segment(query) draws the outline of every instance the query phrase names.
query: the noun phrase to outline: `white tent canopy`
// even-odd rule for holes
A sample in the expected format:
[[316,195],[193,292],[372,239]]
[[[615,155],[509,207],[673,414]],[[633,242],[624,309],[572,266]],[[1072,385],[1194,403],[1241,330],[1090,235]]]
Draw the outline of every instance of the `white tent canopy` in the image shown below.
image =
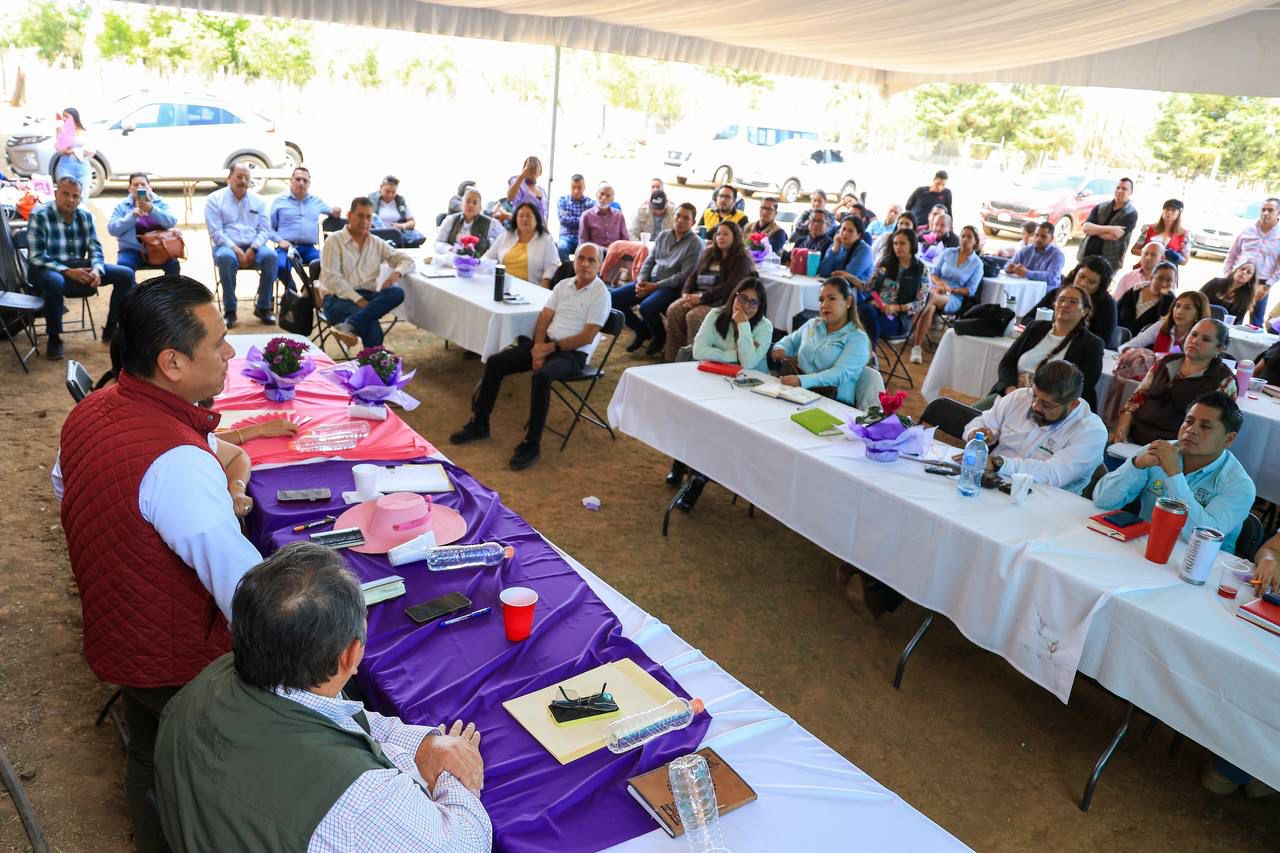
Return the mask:
[[1280,43],[1280,7],[1256,0],[942,0],[865,0],[856,4],[814,2],[798,4],[768,0],[503,0],[474,0],[465,6],[416,0],[140,0],[150,3],[229,13],[280,17],[444,35],[542,44],[750,70],[764,73],[874,84],[887,94],[927,82],[1010,81],[1280,97],[1280,79],[1266,63],[1266,47]]

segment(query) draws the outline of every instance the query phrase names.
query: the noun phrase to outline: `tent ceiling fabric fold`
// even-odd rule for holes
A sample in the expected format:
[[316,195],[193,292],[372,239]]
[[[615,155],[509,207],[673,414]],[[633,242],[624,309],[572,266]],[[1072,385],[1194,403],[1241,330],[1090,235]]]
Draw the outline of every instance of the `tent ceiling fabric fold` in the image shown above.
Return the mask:
[[690,63],[735,67],[763,73],[873,84],[889,92],[931,81],[1018,81],[1268,95],[1280,94],[1280,84],[1260,60],[1264,46],[1280,37],[1280,11],[1265,0],[966,0],[947,4],[932,0],[868,0],[855,6],[780,3],[775,0],[741,0],[732,4],[707,0],[473,0],[466,6],[410,0],[139,0],[154,5],[365,26],[444,35],[552,45]]

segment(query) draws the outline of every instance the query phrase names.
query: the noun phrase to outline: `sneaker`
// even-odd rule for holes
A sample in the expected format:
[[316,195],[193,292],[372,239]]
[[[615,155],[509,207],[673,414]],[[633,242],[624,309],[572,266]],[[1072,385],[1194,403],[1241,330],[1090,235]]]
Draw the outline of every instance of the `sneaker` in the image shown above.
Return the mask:
[[909,361],[913,364],[923,364],[923,354],[922,347],[917,345],[912,347]]
[[235,312],[229,312],[224,314],[224,321],[227,329],[229,330],[234,328],[237,324],[237,318]]
[[340,341],[343,345],[348,347],[357,345],[360,339],[358,334],[354,328],[349,323],[343,322],[330,327],[330,333]]
[[1215,768],[1211,758],[1205,765],[1202,771],[1200,780],[1203,787],[1213,793],[1220,795],[1228,795],[1233,793],[1242,786],[1232,781],[1222,774]]
[[490,430],[487,422],[480,422],[473,418],[459,430],[450,435],[449,440],[451,444],[460,445],[490,438]]
[[513,470],[518,471],[526,469],[535,463],[540,456],[540,445],[526,441],[521,442],[514,451],[508,466]]
[[48,359],[56,361],[64,359],[64,348],[60,337],[53,335],[48,337],[46,353]]

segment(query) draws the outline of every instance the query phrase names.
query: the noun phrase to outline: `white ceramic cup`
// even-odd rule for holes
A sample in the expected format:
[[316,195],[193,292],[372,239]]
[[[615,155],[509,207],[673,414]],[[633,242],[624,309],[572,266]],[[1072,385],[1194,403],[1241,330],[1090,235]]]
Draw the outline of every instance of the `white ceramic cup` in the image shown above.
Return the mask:
[[1224,318],[1224,323],[1229,327],[1235,326],[1237,318],[1235,315],[1226,314]]
[[640,242],[643,244],[649,244],[652,236],[650,232],[641,232],[640,237]]
[[362,463],[351,467],[357,496],[362,500],[369,500],[377,496],[376,482],[378,470],[378,466],[372,464]]

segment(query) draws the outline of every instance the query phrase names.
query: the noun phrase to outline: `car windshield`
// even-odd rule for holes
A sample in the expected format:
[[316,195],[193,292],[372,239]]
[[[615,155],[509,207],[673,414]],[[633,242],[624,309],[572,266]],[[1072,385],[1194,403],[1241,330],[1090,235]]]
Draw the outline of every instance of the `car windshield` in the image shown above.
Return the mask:
[[716,132],[714,139],[717,140],[732,139],[739,133],[739,124],[731,124],[723,127]]
[[1015,180],[1015,185],[1021,187],[1044,191],[1073,191],[1081,184],[1083,177],[1079,175],[1055,174],[1035,174],[1023,177]]
[[1240,202],[1232,209],[1231,215],[1235,217],[1247,220],[1255,220],[1259,218],[1260,214],[1261,201],[1256,201]]

